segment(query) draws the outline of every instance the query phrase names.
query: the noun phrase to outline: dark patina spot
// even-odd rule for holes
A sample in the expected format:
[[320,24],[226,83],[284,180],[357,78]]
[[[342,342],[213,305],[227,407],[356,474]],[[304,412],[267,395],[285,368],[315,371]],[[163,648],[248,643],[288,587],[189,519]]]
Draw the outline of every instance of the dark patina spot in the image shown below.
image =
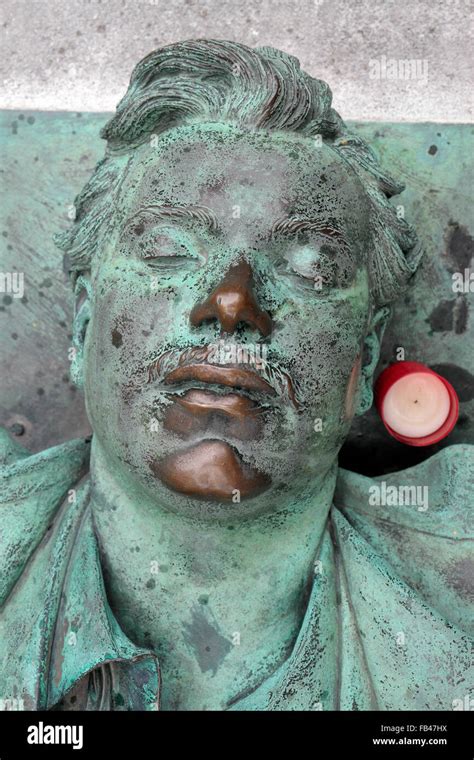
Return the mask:
[[463,596],[474,601],[473,583],[474,577],[474,562],[471,558],[467,558],[453,562],[450,566],[446,574],[446,580],[448,584]]
[[468,306],[466,298],[462,295],[454,299],[440,301],[432,311],[427,321],[430,325],[432,332],[444,332],[452,331],[456,334],[461,334],[466,330],[468,314]]
[[471,262],[474,251],[474,239],[468,232],[467,228],[455,222],[450,222],[446,231],[446,248],[444,256],[447,270],[452,273],[457,272],[464,272],[465,269],[470,267]]
[[211,671],[214,676],[222,662],[233,646],[219,631],[215,621],[211,622],[207,607],[203,608],[196,605],[191,614],[191,622],[183,624],[183,637],[190,648],[194,653],[201,672]]
[[112,332],[112,344],[117,348],[121,346],[123,341],[122,340],[122,334],[116,329],[115,328]]

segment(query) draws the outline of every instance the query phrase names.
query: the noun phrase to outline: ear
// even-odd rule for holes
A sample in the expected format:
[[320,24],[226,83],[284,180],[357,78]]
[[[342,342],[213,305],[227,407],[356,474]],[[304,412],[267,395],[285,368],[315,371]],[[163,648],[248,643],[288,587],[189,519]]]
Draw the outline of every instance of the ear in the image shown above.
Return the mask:
[[75,283],[74,296],[75,304],[74,308],[73,331],[70,374],[73,382],[78,388],[82,388],[84,381],[83,367],[84,361],[84,346],[87,329],[91,315],[93,290],[88,274],[80,274]]
[[362,362],[358,386],[358,406],[355,413],[358,417],[369,410],[373,402],[373,376],[379,359],[381,346],[384,332],[390,315],[390,307],[384,306],[377,310],[373,316],[370,323],[368,332],[364,341],[362,353]]

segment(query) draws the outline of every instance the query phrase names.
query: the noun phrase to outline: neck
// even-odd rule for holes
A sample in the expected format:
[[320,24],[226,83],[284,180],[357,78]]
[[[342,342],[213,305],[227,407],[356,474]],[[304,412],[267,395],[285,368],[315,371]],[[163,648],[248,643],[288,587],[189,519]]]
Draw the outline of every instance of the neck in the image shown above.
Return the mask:
[[217,707],[216,699],[224,702],[233,696],[230,683],[236,692],[254,687],[288,655],[300,627],[311,585],[313,565],[325,526],[334,491],[337,468],[336,463],[317,481],[311,494],[292,503],[288,498],[270,514],[234,523],[202,521],[168,511],[160,505],[140,496],[115,473],[98,441],[94,438],[91,459],[91,501],[100,545],[109,602],[125,632],[138,644],[153,648],[160,658],[169,707]]

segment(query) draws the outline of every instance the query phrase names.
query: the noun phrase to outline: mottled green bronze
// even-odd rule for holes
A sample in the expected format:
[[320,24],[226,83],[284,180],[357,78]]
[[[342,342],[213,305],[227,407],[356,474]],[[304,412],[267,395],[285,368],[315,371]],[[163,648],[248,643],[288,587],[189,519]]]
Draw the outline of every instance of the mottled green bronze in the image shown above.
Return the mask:
[[[72,378],[84,391],[93,444],[76,441],[30,457],[8,448],[2,473],[3,591],[0,698],[18,700],[28,709],[396,709],[450,709],[469,693],[472,574],[472,528],[468,523],[469,481],[472,477],[472,446],[451,446],[417,468],[385,477],[389,486],[429,488],[428,498],[408,504],[374,506],[371,496],[382,484],[337,468],[337,456],[354,417],[371,407],[373,376],[391,304],[406,288],[420,260],[421,248],[412,228],[387,200],[403,188],[383,173],[364,141],[350,134],[332,107],[330,88],[300,71],[297,60],[271,49],[252,50],[232,42],[190,41],[155,52],[138,64],[126,95],[103,133],[109,142],[106,156],[77,200],[77,219],[60,241],[75,287]],[[234,396],[251,406],[237,407],[231,420],[219,405],[229,400],[229,387],[194,379],[169,388],[167,377],[193,360],[209,365],[208,347],[222,344],[265,352],[257,374],[274,389],[271,396],[234,382]],[[189,412],[189,393],[209,388],[215,396],[213,413]]]
[[[3,111],[0,115],[0,143],[8,193],[4,196],[2,210],[4,225],[0,239],[1,271],[19,271],[25,273],[25,294],[23,299],[6,294],[0,300],[0,351],[9,370],[1,379],[0,425],[7,428],[29,451],[39,451],[64,441],[89,435],[90,427],[84,410],[83,396],[69,380],[69,356],[73,296],[70,282],[62,267],[62,252],[54,245],[53,233],[69,227],[75,193],[85,184],[104,149],[98,133],[111,114]],[[434,447],[420,448],[403,446],[388,435],[374,407],[361,416],[355,417],[340,456],[343,466],[371,476],[412,466],[448,444],[474,442],[474,354],[466,349],[474,340],[474,320],[468,318],[474,293],[452,293],[452,273],[471,267],[474,228],[471,219],[472,156],[469,147],[473,129],[469,125],[455,124],[351,122],[349,128],[373,147],[383,166],[394,168],[398,176],[409,178],[409,186],[391,201],[396,206],[402,206],[407,219],[411,220],[423,239],[425,253],[406,296],[393,303],[393,316],[385,332],[376,375],[397,357],[397,347],[404,347],[405,358],[431,365],[454,385],[460,399],[460,422],[449,436]]]

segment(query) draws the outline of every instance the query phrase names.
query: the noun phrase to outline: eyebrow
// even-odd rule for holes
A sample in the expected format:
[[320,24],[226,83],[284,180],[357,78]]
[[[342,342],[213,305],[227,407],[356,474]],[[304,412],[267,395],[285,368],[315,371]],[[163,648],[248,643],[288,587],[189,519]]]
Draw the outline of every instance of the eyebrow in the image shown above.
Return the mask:
[[156,218],[176,220],[188,219],[197,222],[209,228],[214,231],[218,230],[219,226],[217,218],[213,211],[207,207],[198,205],[182,206],[174,206],[153,204],[147,206],[141,207],[135,215],[126,220],[126,226],[136,221],[138,226],[143,220],[143,215],[148,213]]
[[[213,231],[221,231],[217,216],[209,207],[199,205],[179,206],[153,204],[139,208],[137,213],[127,220],[125,226],[137,221],[137,226],[143,223],[143,214],[149,214],[159,219],[166,219],[179,221],[185,219],[197,222]],[[287,216],[276,220],[272,226],[268,236],[270,240],[279,234],[297,234],[304,231],[314,231],[327,238],[339,241],[344,245],[348,245],[340,229],[324,221],[301,216]]]
[[347,243],[340,229],[330,224],[319,219],[313,219],[301,216],[292,216],[288,217],[283,217],[275,222],[271,229],[271,237],[281,234],[297,234],[304,231],[314,231],[325,237],[338,241],[347,246]]

